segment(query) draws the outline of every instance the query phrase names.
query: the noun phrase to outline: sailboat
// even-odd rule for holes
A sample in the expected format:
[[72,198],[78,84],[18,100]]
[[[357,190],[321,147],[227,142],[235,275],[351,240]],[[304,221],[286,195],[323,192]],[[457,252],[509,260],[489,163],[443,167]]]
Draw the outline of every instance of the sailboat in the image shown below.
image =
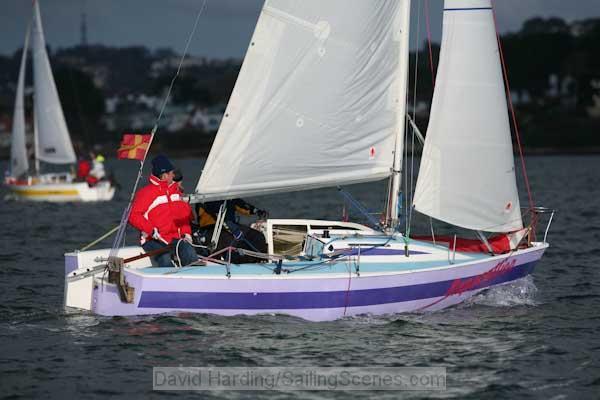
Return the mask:
[[[48,173],[40,173],[40,162],[56,165],[75,164],[76,158],[58,95],[47,53],[38,2],[33,1],[33,20],[26,35],[19,73],[14,110],[10,169],[5,177],[5,184],[14,196],[25,200],[58,202],[73,201],[94,201],[111,200],[115,192],[114,186],[109,181],[101,181],[92,187],[85,182],[77,182],[72,172]],[[35,173],[31,175],[26,145],[24,94],[25,75],[30,35],[32,39],[34,91],[34,133]]]
[[[546,240],[534,240],[534,224],[524,225],[518,194],[505,91],[491,0],[444,0],[443,41],[430,119],[413,200],[414,210],[441,221],[477,232],[478,240],[434,237],[417,240],[399,231],[400,188],[407,104],[410,1],[266,0],[221,125],[190,202],[200,202],[338,186],[387,179],[391,187],[385,225],[372,226],[352,222],[303,219],[268,219],[263,226],[269,250],[264,263],[233,264],[210,256],[200,264],[177,268],[154,268],[137,245],[65,254],[65,306],[89,310],[100,315],[131,315],[190,312],[226,315],[285,314],[319,322],[362,314],[376,315],[437,310],[457,304],[484,290],[529,276],[549,245]],[[535,216],[545,209],[529,209]]]

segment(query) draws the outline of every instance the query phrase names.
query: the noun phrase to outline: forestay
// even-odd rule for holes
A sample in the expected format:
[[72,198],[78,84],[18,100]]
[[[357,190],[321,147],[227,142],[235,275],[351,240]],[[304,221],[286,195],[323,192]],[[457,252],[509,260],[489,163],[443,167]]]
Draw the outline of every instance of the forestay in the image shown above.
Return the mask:
[[429,122],[414,199],[414,207],[420,212],[440,220],[469,229],[496,232],[504,232],[522,229],[522,222],[516,180],[505,93],[492,8],[490,0],[446,0],[444,4],[443,33],[439,66]]
[[396,129],[405,119],[396,112],[399,103],[404,101],[406,93],[398,93],[401,35],[408,35],[408,26],[401,26],[409,9],[409,1],[319,0],[266,0],[221,125],[196,189],[199,198],[205,200],[299,190],[382,179],[391,175]]
[[39,160],[50,163],[61,164],[75,163],[76,159],[61,106],[48,58],[38,3],[34,0],[33,35],[32,49],[33,53],[34,98],[34,110],[37,120],[37,142],[36,155]]
[[23,50],[17,86],[13,118],[13,127],[11,141],[11,157],[10,172],[13,177],[18,177],[26,173],[29,168],[26,146],[25,127],[24,92],[25,71],[30,31],[30,27],[28,29]]

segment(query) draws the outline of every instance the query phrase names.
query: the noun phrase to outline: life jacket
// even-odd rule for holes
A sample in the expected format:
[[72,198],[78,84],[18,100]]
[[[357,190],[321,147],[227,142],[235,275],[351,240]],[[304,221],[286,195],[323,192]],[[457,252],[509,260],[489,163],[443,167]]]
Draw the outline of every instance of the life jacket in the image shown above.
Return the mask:
[[191,222],[193,218],[192,210],[189,204],[183,200],[179,184],[175,182],[169,184],[152,175],[149,179],[149,184],[138,191],[134,199],[129,219],[129,223],[141,232],[141,243],[143,244],[148,240],[152,239],[154,228],[158,229],[161,241],[166,244],[175,239],[183,238],[185,234],[191,234]]
[[198,219],[198,223],[201,228],[206,228],[215,225],[216,221],[215,217],[211,213],[207,212],[205,208],[201,206],[200,205],[197,209]]
[[[201,228],[208,228],[215,224],[219,211],[221,205],[224,201],[213,201],[215,202],[200,203],[197,205],[196,210],[198,217],[198,223]],[[233,222],[235,219],[235,213],[247,216],[255,214],[255,207],[241,199],[233,199],[227,201],[227,209],[225,219],[225,221],[229,221]]]
[[84,159],[82,159],[77,162],[77,178],[81,180],[83,180],[89,175],[91,168],[90,162]]

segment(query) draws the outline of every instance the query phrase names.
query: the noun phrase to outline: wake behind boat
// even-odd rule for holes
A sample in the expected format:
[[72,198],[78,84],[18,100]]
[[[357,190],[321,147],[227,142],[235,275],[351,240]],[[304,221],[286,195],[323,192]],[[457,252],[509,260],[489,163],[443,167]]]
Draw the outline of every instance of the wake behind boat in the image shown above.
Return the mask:
[[[360,314],[381,314],[435,310],[454,305],[483,290],[530,275],[548,246],[545,232],[542,242],[534,239],[540,214],[549,210],[529,205],[529,223],[524,225],[517,188],[504,81],[491,0],[445,0],[443,40],[431,115],[414,196],[410,198],[411,189],[401,191],[408,83],[410,1],[352,2],[345,0],[287,2],[266,0],[228,107],[191,202],[224,200],[389,179],[388,203],[381,222],[373,221],[370,226],[350,222],[297,219],[270,219],[261,224],[269,252],[263,254],[232,245],[181,268],[154,267],[139,246],[117,246],[107,249],[65,254],[65,305],[105,315],[129,315],[180,312],[216,313],[221,315],[283,313],[311,320],[329,320]],[[414,238],[409,233],[412,210],[476,233],[476,240],[437,236]],[[233,252],[265,260],[261,262],[231,264]],[[413,206],[401,215],[403,194]],[[224,206],[218,215],[216,233],[226,211]]]
[[[27,33],[20,68],[15,103],[13,129],[11,145],[11,160],[9,173],[4,182],[13,195],[20,199],[57,202],[72,201],[97,201],[112,200],[116,188],[107,180],[101,180],[91,185],[85,182],[78,182],[76,177],[72,172],[48,173],[40,173],[40,162],[55,165],[67,165],[76,163],[76,158],[58,95],[47,53],[38,2],[34,0],[32,23]],[[34,143],[35,173],[31,175],[26,145],[24,94],[25,74],[30,33],[32,37],[34,92]]]

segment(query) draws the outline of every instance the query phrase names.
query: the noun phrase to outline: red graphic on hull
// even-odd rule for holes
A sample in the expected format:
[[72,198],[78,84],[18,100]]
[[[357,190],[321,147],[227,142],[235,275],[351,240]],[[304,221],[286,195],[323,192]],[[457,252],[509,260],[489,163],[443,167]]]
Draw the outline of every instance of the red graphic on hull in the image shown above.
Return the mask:
[[467,278],[458,278],[454,280],[443,297],[428,305],[421,308],[422,310],[432,306],[454,295],[460,295],[466,292],[487,286],[495,279],[511,270],[515,267],[517,260],[508,258],[501,261],[495,266],[488,271],[482,274]]

